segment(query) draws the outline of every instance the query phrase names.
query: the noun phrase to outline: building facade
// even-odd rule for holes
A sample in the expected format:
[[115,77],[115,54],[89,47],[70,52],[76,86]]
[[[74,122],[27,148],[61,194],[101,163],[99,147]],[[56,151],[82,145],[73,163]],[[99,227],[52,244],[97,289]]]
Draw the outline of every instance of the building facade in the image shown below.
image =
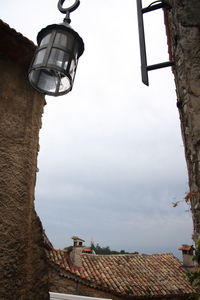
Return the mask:
[[189,180],[189,189],[186,201],[190,201],[194,227],[194,240],[197,240],[200,236],[200,0],[168,0],[172,8],[165,12],[165,18],[168,37],[168,41],[170,57],[175,63],[173,70],[175,80],[177,97],[177,106],[179,111],[183,141],[185,148],[185,155],[187,164]]
[[0,50],[0,134],[0,271],[0,299],[5,300],[33,300],[49,299],[48,289],[48,279],[46,265],[46,258],[43,243],[43,231],[41,223],[35,212],[34,205],[34,195],[37,167],[37,158],[39,146],[39,132],[41,125],[41,120],[43,109],[45,103],[44,96],[34,91],[30,86],[27,77],[28,67],[32,58],[35,48],[34,44],[0,20],[0,35],[1,39]]

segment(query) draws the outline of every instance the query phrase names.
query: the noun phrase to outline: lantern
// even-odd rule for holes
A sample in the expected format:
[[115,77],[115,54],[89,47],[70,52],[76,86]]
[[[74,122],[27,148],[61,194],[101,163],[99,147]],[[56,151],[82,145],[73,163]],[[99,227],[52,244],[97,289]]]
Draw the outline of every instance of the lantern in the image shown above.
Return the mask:
[[29,70],[29,80],[32,86],[37,90],[45,94],[55,96],[63,95],[72,90],[74,80],[76,72],[79,57],[84,53],[84,44],[82,39],[77,32],[73,30],[69,24],[70,22],[69,13],[74,10],[79,6],[80,2],[81,1],[77,0],[74,5],[67,9],[62,9],[63,0],[60,0],[58,6],[59,10],[66,13],[67,16],[62,24],[56,24],[50,25],[40,31],[37,37],[38,47],[35,53],[32,64]]

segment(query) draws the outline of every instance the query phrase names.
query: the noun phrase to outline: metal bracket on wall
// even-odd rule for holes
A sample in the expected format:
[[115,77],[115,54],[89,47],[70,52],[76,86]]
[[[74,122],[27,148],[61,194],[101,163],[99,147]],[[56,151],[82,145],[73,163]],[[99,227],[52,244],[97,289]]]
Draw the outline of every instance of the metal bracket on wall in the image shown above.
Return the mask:
[[140,49],[141,65],[141,69],[142,81],[145,85],[149,86],[148,71],[171,66],[175,65],[173,61],[169,61],[161,63],[148,66],[147,64],[146,47],[145,38],[144,27],[143,14],[149,12],[162,8],[169,9],[172,7],[166,2],[168,1],[164,0],[155,1],[145,8],[142,8],[142,0],[137,0],[137,5],[138,23],[139,37]]

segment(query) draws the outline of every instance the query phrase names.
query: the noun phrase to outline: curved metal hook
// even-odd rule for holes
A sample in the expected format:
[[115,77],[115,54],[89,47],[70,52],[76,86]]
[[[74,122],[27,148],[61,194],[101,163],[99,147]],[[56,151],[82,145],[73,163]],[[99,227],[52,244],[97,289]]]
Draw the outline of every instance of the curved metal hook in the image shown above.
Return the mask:
[[58,4],[58,8],[61,13],[66,13],[64,14],[70,13],[75,10],[77,9],[80,4],[80,0],[75,0],[75,3],[71,6],[67,8],[63,8],[63,3],[66,1],[64,0],[59,0]]

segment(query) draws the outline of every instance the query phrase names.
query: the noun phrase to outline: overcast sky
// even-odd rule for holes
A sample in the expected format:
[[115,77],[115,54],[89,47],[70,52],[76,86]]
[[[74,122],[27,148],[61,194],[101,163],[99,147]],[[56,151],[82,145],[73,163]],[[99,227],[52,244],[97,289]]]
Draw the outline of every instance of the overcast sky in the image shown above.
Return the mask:
[[[40,134],[40,150],[38,160],[39,172],[37,176],[36,197],[36,208],[48,236],[56,248],[62,248],[71,245],[71,236],[77,235],[86,240],[86,244],[90,244],[91,240],[103,246],[109,246],[114,250],[138,251],[142,253],[155,253],[172,252],[178,256],[177,248],[184,243],[191,243],[192,223],[189,207],[183,202],[176,208],[172,207],[172,202],[181,201],[188,190],[188,181],[178,114],[173,76],[169,68],[149,72],[150,88],[141,83],[136,0],[82,0],[79,8],[71,14],[72,26],[82,37],[85,43],[85,51],[79,62],[73,92],[59,98],[47,97],[47,104],[44,109],[43,124]],[[41,28],[54,23],[61,23],[64,17],[57,9],[57,0],[42,0],[26,1],[7,0],[0,3],[1,19],[36,43],[36,37]],[[168,60],[166,37],[162,10],[146,14],[145,21],[148,64],[159,63]],[[71,0],[65,2],[65,7],[75,2]],[[147,6],[151,1],[144,1],[143,6]]]

